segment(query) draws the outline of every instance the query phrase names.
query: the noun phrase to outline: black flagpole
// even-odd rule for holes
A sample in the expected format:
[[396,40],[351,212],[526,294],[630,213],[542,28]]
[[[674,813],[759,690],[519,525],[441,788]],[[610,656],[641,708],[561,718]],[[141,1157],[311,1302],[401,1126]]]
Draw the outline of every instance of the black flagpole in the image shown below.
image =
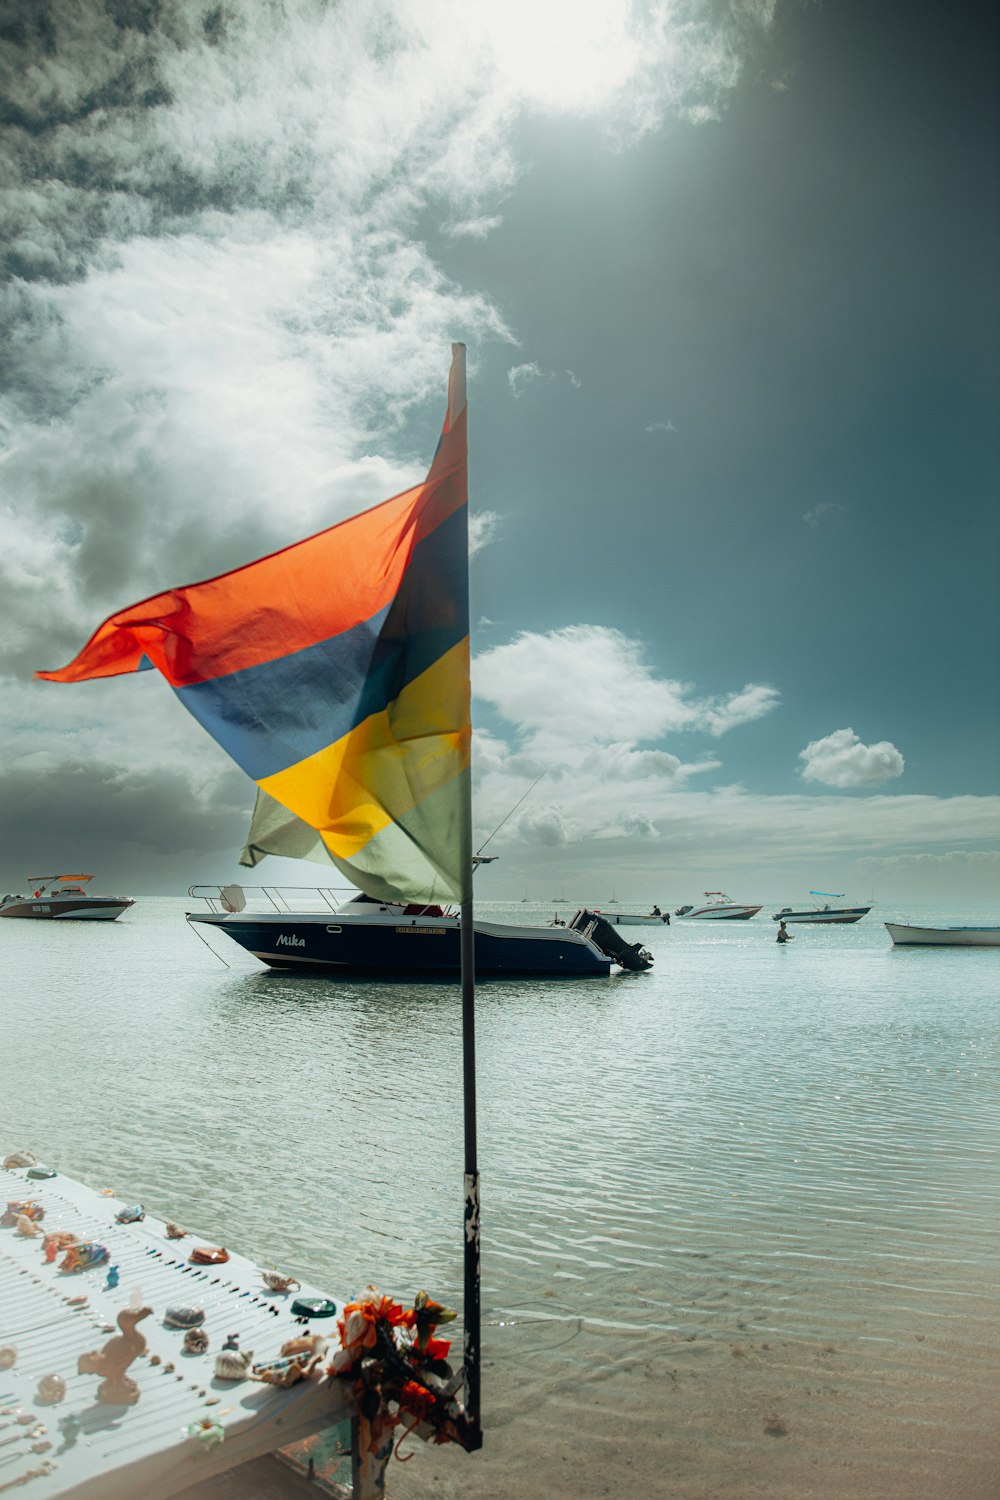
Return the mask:
[[[481,1278],[480,1263],[480,1189],[477,1154],[475,1026],[475,974],[472,875],[477,860],[472,853],[471,767],[466,777],[466,799],[461,840],[463,873],[460,929],[464,1119],[464,1341],[463,1356],[465,1421],[461,1424],[463,1445],[472,1452],[482,1447],[480,1371]],[[452,366],[449,379],[448,426],[450,431],[466,409],[466,349],[463,343],[452,344]],[[467,437],[463,456],[467,465]],[[467,470],[463,477],[467,489]]]
[[461,965],[464,1107],[464,1180],[465,1200],[464,1223],[464,1355],[465,1384],[464,1401],[468,1426],[466,1446],[471,1452],[482,1446],[480,1379],[481,1278],[480,1267],[480,1192],[477,1153],[475,1039],[475,988],[473,902],[471,898],[461,905]]

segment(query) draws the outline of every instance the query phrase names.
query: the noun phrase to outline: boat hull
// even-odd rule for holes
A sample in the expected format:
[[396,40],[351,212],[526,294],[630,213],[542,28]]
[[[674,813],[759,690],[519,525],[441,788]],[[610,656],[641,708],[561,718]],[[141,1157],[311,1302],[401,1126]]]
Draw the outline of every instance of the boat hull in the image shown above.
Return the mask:
[[[272,969],[393,975],[407,977],[459,975],[461,967],[459,919],[402,917],[391,921],[337,919],[337,915],[191,913],[189,922],[218,929]],[[475,975],[541,975],[549,977],[608,977],[612,964],[581,934],[566,928],[531,928],[477,921],[475,925]]]
[[600,914],[607,922],[614,926],[657,926],[670,920],[666,915],[626,913],[601,910]]
[[900,946],[1000,947],[1000,927],[975,927],[929,928],[886,922],[885,926],[894,944]]
[[727,908],[711,908],[697,909],[683,914],[677,913],[681,920],[717,921],[722,920],[745,920],[753,918],[762,908],[758,905]]
[[134,903],[131,899],[90,897],[66,898],[48,898],[17,900],[0,907],[0,917],[29,918],[39,920],[67,920],[114,921]]
[[816,909],[797,912],[793,911],[784,911],[773,914],[772,920],[788,923],[836,924],[855,923],[870,911],[871,907],[847,909]]

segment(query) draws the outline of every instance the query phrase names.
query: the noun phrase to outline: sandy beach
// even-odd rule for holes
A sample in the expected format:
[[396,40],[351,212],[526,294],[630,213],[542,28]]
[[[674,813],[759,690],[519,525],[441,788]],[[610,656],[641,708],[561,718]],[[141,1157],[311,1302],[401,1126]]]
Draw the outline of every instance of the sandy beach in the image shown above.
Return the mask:
[[[485,1448],[473,1456],[449,1446],[433,1448],[411,1440],[403,1445],[404,1462],[391,1460],[385,1477],[388,1500],[602,1500],[606,1497],[654,1497],[673,1500],[996,1500],[1000,1486],[1000,1433],[996,1398],[997,1342],[983,1343],[980,1360],[957,1356],[915,1327],[911,1346],[884,1357],[876,1344],[791,1340],[724,1339],[577,1335],[574,1361],[559,1375],[540,1382],[528,1359],[528,1379],[522,1384],[511,1361],[485,1362]],[[185,1494],[184,1500],[290,1500],[306,1491],[303,1481],[270,1457]],[[969,1309],[985,1333],[996,1326],[996,1300]]]
[[[541,1386],[533,1379],[519,1391],[515,1369],[486,1365],[484,1450],[471,1457],[449,1449],[418,1452],[411,1463],[389,1465],[386,1492],[398,1500],[507,1500],[510,1496],[584,1500],[631,1495],[697,1500],[767,1496],[772,1500],[943,1500],[994,1500],[1000,1489],[1000,1436],[996,1395],[997,1347],[984,1345],[980,1362],[956,1356],[915,1325],[912,1346],[885,1359],[872,1344],[746,1338],[734,1327],[732,1340],[651,1335],[626,1343],[580,1333],[573,1367]],[[996,1300],[975,1310],[984,1330],[996,1327]]]

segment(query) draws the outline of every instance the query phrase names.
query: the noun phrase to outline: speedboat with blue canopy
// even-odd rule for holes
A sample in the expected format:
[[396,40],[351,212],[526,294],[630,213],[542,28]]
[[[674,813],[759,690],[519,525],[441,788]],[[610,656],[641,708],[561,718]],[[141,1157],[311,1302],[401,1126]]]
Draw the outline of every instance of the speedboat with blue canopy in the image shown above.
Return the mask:
[[809,894],[817,898],[817,904],[807,908],[795,909],[786,907],[773,914],[772,920],[785,922],[810,923],[836,923],[840,924],[856,922],[871,910],[871,904],[864,906],[840,906],[833,904],[844,899],[844,893],[827,893],[811,890]]

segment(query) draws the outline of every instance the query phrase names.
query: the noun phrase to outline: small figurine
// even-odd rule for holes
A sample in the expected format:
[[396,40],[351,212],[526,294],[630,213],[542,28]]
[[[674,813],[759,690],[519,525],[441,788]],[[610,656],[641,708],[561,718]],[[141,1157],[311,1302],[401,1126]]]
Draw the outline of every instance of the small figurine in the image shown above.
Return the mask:
[[18,1234],[24,1237],[34,1237],[44,1233],[34,1219],[25,1214],[22,1214],[17,1217],[16,1224],[16,1230]]
[[193,1249],[189,1257],[190,1264],[199,1265],[219,1265],[225,1263],[229,1260],[228,1251],[223,1247],[200,1246]]
[[328,1339],[319,1333],[311,1335],[302,1335],[289,1340],[281,1346],[280,1352],[281,1356],[313,1356],[322,1357],[328,1346]]
[[32,1152],[25,1150],[11,1153],[4,1159],[3,1164],[4,1169],[14,1169],[33,1166],[37,1165],[37,1159]]
[[320,1363],[322,1356],[318,1354],[293,1354],[252,1366],[252,1377],[258,1381],[283,1387],[292,1385],[311,1374],[314,1368]]
[[163,1321],[166,1326],[184,1329],[190,1329],[198,1327],[204,1322],[205,1316],[204,1309],[192,1306],[182,1305],[167,1306]]
[[232,1333],[227,1336],[222,1348],[225,1350],[238,1350],[239,1346],[239,1334]]
[[205,1353],[209,1347],[209,1336],[202,1327],[192,1327],[185,1333],[182,1346],[183,1352],[187,1354],[198,1355]]
[[145,1217],[145,1210],[142,1204],[137,1204],[132,1206],[124,1208],[118,1212],[115,1218],[115,1222],[119,1224],[129,1224],[142,1221]]
[[306,1321],[310,1319],[336,1316],[337,1305],[333,1300],[325,1298],[296,1298],[293,1302],[290,1310],[293,1317]]
[[300,1290],[300,1283],[296,1278],[282,1274],[276,1271],[268,1270],[262,1270],[261,1275],[266,1286],[275,1293],[282,1293]]
[[4,1227],[13,1227],[20,1216],[24,1216],[34,1221],[40,1221],[44,1219],[45,1213],[44,1207],[33,1200],[8,1200],[6,1210],[0,1218],[0,1224]]
[[81,1242],[69,1245],[66,1250],[66,1254],[60,1268],[61,1272],[74,1273],[105,1263],[109,1258],[109,1252],[105,1247],[94,1242]]
[[[54,1259],[59,1252],[78,1242],[75,1233],[68,1231],[50,1231],[44,1236],[43,1244],[47,1261]],[[50,1246],[52,1252],[50,1256]]]
[[224,1347],[215,1359],[215,1376],[221,1380],[240,1381],[250,1378],[252,1365],[253,1351],[240,1351],[233,1347]]
[[0,1370],[5,1370],[13,1367],[17,1361],[18,1353],[17,1348],[12,1345],[6,1345],[0,1348]]
[[62,1377],[56,1374],[49,1374],[42,1377],[39,1382],[36,1397],[38,1403],[47,1405],[56,1404],[64,1399],[66,1392],[66,1382]]
[[119,1284],[120,1276],[118,1266],[110,1266],[106,1277],[104,1290],[114,1290]]
[[186,1236],[188,1232],[169,1220],[164,1227],[166,1237],[170,1239],[180,1239]]
[[152,1309],[148,1307],[126,1308],[119,1313],[117,1321],[121,1334],[109,1340],[104,1347],[81,1355],[78,1361],[78,1374],[101,1374],[106,1377],[98,1388],[98,1399],[107,1404],[132,1405],[139,1401],[140,1392],[139,1385],[124,1373],[132,1362],[146,1352],[147,1344],[145,1338],[137,1331],[136,1324],[151,1314]]

